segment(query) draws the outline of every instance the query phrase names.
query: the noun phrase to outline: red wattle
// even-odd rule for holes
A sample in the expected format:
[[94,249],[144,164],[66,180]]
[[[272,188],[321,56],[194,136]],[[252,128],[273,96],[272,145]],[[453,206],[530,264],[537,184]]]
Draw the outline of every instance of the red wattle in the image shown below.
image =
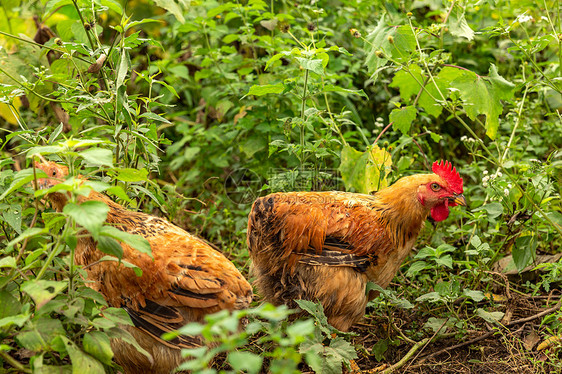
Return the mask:
[[446,219],[448,217],[449,213],[448,204],[447,200],[445,200],[444,203],[434,206],[431,210],[431,217],[436,221],[442,221]]

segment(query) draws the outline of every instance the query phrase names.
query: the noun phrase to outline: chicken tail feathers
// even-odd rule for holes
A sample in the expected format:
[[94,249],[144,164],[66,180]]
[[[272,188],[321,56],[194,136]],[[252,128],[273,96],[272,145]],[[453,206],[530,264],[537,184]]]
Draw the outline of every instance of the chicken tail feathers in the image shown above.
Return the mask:
[[163,340],[161,336],[165,333],[177,330],[187,323],[181,314],[174,308],[158,304],[146,299],[146,306],[141,308],[137,311],[129,307],[123,306],[129,315],[135,327],[146,333],[159,342],[173,349],[178,349],[199,347],[203,345],[201,338],[192,336],[182,335],[170,340]]

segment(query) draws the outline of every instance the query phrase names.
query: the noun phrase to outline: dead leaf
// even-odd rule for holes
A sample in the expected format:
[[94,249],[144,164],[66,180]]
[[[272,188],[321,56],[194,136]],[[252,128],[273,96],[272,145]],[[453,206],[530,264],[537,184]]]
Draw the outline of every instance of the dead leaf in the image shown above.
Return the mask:
[[538,334],[533,330],[531,333],[523,338],[523,344],[526,349],[530,351],[535,347],[540,340],[540,338]]

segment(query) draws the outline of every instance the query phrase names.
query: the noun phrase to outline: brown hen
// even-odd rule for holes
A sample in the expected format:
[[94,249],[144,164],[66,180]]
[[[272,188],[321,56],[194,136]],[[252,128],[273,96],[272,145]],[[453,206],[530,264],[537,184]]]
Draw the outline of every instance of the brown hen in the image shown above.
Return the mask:
[[[122,243],[123,260],[142,268],[142,276],[136,276],[133,270],[113,261],[96,262],[106,255],[98,250],[94,238],[80,234],[75,252],[75,262],[79,265],[87,265],[88,285],[102,294],[110,306],[125,308],[135,326],[127,328],[141,346],[152,355],[152,362],[130,345],[120,340],[113,340],[112,345],[116,361],[129,373],[170,373],[182,362],[180,348],[191,348],[203,345],[202,338],[181,336],[171,341],[164,341],[160,337],[163,333],[175,330],[189,322],[202,322],[205,315],[225,309],[234,310],[248,307],[252,299],[252,288],[232,263],[221,253],[208,243],[161,218],[138,212],[129,211],[102,194],[92,191],[87,197],[79,196],[78,203],[90,200],[102,201],[110,207],[106,222],[122,231],[143,236],[150,244],[154,259]],[[52,162],[36,163],[37,168],[43,170],[50,178],[38,180],[40,188],[48,188],[62,181],[68,174],[68,168]],[[69,197],[64,192],[50,193],[48,197],[56,211],[62,211]]]
[[435,221],[447,219],[449,212],[448,206],[467,205],[463,195],[463,180],[449,162],[433,165],[433,174],[415,175],[401,178],[392,185],[371,195],[341,192],[300,192],[276,193],[257,199],[254,203],[249,217],[247,239],[257,289],[266,300],[276,305],[285,304],[293,308],[298,307],[293,300],[304,299],[321,303],[329,322],[339,330],[346,331],[364,315],[366,303],[377,295],[373,290],[366,296],[366,283],[371,281],[384,288],[389,284],[403,261],[412,248],[425,221],[430,214]]

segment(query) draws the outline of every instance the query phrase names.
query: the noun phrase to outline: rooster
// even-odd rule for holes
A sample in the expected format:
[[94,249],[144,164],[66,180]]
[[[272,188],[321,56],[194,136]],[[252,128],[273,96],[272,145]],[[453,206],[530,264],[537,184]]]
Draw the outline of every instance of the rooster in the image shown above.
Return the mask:
[[366,295],[366,285],[369,280],[384,288],[389,284],[403,261],[411,250],[420,231],[429,215],[436,221],[443,221],[449,216],[449,207],[467,204],[463,194],[463,180],[449,162],[435,162],[432,167],[433,173],[403,177],[390,186],[371,195],[342,192],[300,192],[274,193],[256,200],[250,213],[247,234],[247,242],[257,289],[266,300],[276,305],[285,304],[293,308],[298,307],[293,300],[305,299],[321,303],[330,324],[342,331],[348,331],[351,326],[363,317],[367,302],[377,296],[375,290]]
[[[140,345],[153,356],[151,361],[131,345],[116,339],[112,343],[116,362],[122,366],[126,373],[171,373],[181,362],[181,348],[191,348],[204,345],[200,337],[180,336],[172,341],[163,341],[160,336],[164,333],[175,330],[189,322],[203,322],[204,316],[224,309],[233,310],[249,307],[253,294],[251,286],[232,263],[221,253],[208,243],[161,218],[138,212],[129,211],[102,194],[91,190],[88,196],[78,196],[78,203],[90,200],[103,201],[109,208],[106,222],[122,231],[143,236],[150,244],[154,259],[122,243],[124,260],[142,269],[142,276],[136,276],[133,270],[113,261],[98,261],[105,255],[96,246],[94,239],[88,235],[79,235],[74,257],[76,264],[86,266],[88,285],[102,294],[110,306],[126,309],[135,326],[127,328]],[[48,188],[63,181],[68,174],[67,167],[51,162],[44,161],[35,165],[47,174],[48,178],[37,180],[40,188]],[[69,197],[66,193],[57,192],[46,195],[56,211],[62,211]]]

